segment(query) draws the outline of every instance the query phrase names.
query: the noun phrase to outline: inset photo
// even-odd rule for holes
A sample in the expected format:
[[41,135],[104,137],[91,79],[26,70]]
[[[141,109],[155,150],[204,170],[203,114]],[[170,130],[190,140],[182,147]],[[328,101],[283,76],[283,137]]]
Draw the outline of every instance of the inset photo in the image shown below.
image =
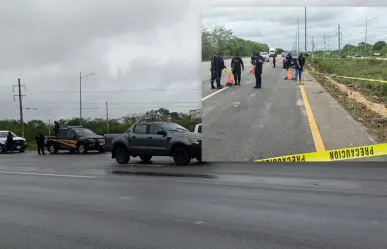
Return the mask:
[[386,160],[387,146],[383,145],[382,151],[370,146],[387,143],[387,38],[385,34],[387,30],[386,8],[324,7],[217,7],[212,7],[202,12],[202,95],[203,161],[301,161],[358,160]]

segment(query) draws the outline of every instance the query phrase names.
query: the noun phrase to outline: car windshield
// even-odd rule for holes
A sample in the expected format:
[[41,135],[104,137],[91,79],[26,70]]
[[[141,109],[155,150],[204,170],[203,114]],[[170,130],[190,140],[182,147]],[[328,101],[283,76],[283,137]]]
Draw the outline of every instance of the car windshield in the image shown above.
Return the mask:
[[[4,137],[2,138],[7,137],[8,133],[8,131],[3,131],[1,132],[0,133],[0,137]],[[11,131],[12,136],[16,137],[17,135]]]
[[178,124],[174,123],[163,123],[165,124],[160,125],[164,128],[170,131],[177,132],[189,132],[189,130]]
[[73,130],[79,135],[83,136],[88,135],[96,135],[95,133],[88,129],[84,128],[74,128]]
[[268,53],[266,52],[261,52],[261,55],[268,55]]

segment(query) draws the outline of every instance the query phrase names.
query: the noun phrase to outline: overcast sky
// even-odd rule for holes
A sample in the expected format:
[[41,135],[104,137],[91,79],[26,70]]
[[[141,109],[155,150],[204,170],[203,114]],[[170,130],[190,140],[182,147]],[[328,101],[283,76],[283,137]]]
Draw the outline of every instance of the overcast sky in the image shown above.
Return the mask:
[[122,1],[115,0],[103,1],[92,0],[40,1],[35,0],[23,1],[3,0],[0,9],[0,119],[11,118],[19,118],[19,102],[13,102],[12,84],[17,84],[17,79],[21,77],[21,83],[26,85],[26,91],[21,91],[26,95],[23,100],[24,108],[37,108],[38,110],[25,110],[25,119],[35,118],[48,120],[74,116],[79,118],[79,83],[80,71],[84,74],[95,73],[95,75],[83,78],[83,117],[97,116],[105,117],[105,101],[109,102],[109,113],[111,117],[119,117],[129,113],[140,113],[150,109],[161,107],[168,108],[173,111],[182,111],[187,112],[191,109],[201,108],[200,49],[200,17],[195,10],[190,12],[189,1],[184,0]]
[[[283,22],[284,9],[278,7],[270,15],[266,8],[252,9],[253,5],[285,5],[290,3],[284,0],[261,1],[257,0],[191,0],[65,0],[2,0],[0,12],[0,118],[19,118],[18,102],[13,102],[12,85],[16,84],[19,77],[26,86],[23,101],[24,108],[38,108],[24,112],[26,121],[34,118],[46,120],[79,116],[79,71],[84,74],[97,73],[83,79],[83,117],[105,117],[105,101],[109,101],[109,113],[111,117],[118,117],[130,113],[140,113],[153,108],[164,107],[174,111],[186,111],[201,107],[200,26],[201,21],[199,7],[213,5],[205,9],[206,24],[219,23],[219,19],[243,37],[260,41],[264,37],[269,45],[284,46],[278,38],[270,38],[274,33],[269,24],[262,25],[252,21],[270,18],[278,21],[276,31],[280,33],[295,32],[295,23]],[[317,15],[323,21],[318,25],[309,20],[316,27],[324,26],[333,34],[338,23],[332,19],[338,17],[343,26],[344,40],[348,39],[350,23],[349,15],[356,25],[364,26],[364,17],[359,11],[342,13],[335,11],[325,11],[328,17],[324,19],[321,13]],[[345,1],[327,0],[322,3],[316,0],[299,0],[296,4],[341,4],[345,5],[364,3],[358,0]],[[379,16],[379,20],[370,24],[370,30],[382,28],[375,26],[385,21],[379,12],[371,16]],[[303,17],[303,8],[293,12],[288,9],[286,15]],[[216,6],[234,6],[234,10],[220,9]],[[367,4],[380,4],[383,0],[369,0]],[[235,10],[236,6],[252,6],[248,8]],[[234,19],[239,19],[239,23],[231,23]],[[362,32],[364,28],[360,27],[356,32]],[[325,31],[317,30],[320,36]],[[263,36],[256,36],[259,31]]]
[[[202,24],[206,27],[211,27],[221,24],[232,30],[237,36],[247,39],[267,44],[271,47],[282,48],[286,50],[293,49],[296,43],[297,21],[298,17],[300,20],[300,50],[304,52],[305,42],[305,21],[304,7],[258,7],[251,6],[247,7],[217,7],[205,8],[202,15]],[[369,18],[368,33],[368,37],[367,41],[373,43],[379,40],[387,41],[387,7],[307,7],[307,49],[310,50],[312,46],[312,36],[314,39],[316,49],[321,49],[324,33],[331,37],[327,39],[327,48],[338,49],[338,40],[337,33],[338,23],[342,28],[342,44],[357,44],[364,41],[365,37],[365,26],[366,18]],[[351,1],[339,1],[343,4]]]

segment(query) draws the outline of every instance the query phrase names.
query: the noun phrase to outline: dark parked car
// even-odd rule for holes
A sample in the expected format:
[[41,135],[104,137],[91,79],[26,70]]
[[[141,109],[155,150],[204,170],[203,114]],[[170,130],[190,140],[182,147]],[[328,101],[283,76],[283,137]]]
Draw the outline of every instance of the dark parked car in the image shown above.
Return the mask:
[[287,63],[287,59],[286,58],[288,55],[290,53],[290,54],[292,58],[290,67],[294,67],[295,64],[298,57],[298,53],[294,51],[292,51],[292,52],[287,52],[285,56],[284,55],[283,64],[283,68],[287,68],[288,67]]

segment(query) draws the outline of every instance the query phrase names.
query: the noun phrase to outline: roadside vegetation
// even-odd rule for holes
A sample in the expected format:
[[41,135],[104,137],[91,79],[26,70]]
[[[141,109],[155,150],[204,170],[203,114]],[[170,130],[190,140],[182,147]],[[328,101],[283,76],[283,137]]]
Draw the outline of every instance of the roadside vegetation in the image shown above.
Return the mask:
[[[220,52],[224,54],[224,59],[230,58],[234,56],[238,53],[242,57],[250,57],[253,52],[268,52],[270,47],[266,44],[248,40],[243,39],[234,35],[232,30],[228,29],[223,26],[217,26],[212,29],[202,27],[202,61],[210,60],[215,52]],[[277,48],[277,53],[281,53],[284,51],[280,48]]]
[[[372,81],[349,79],[334,77],[332,75],[381,80],[387,81],[387,61],[373,57],[365,59],[355,58],[342,58],[331,56],[321,57],[321,56],[308,59],[307,68],[314,78],[323,85],[328,92],[357,120],[363,124],[376,139],[378,142],[383,143],[387,142],[387,115],[386,111],[387,105],[387,83],[383,83]],[[387,47],[384,42],[378,42],[372,46],[383,44],[385,45],[379,49],[383,52]],[[364,49],[364,45],[359,44],[359,46],[351,49],[356,50]]]
[[[98,134],[102,135],[108,133],[124,133],[140,116],[132,116],[127,116],[117,119],[110,119],[109,122],[109,131],[108,131],[106,119],[102,118],[86,119],[82,121],[82,126],[89,129]],[[186,127],[190,124],[197,124],[201,123],[201,118],[192,118],[189,114],[173,112],[163,108],[156,110],[152,110],[147,113],[147,119],[151,121],[167,121],[174,122]],[[29,149],[35,149],[35,144],[34,137],[40,130],[46,137],[49,133],[49,124],[41,120],[33,120],[24,123],[24,137],[29,145]],[[20,120],[0,120],[0,130],[9,130],[20,136]],[[74,125],[75,126],[80,123],[78,118],[74,118],[70,119],[63,119],[58,121],[62,127]],[[51,129],[53,129],[53,124],[51,124]]]

